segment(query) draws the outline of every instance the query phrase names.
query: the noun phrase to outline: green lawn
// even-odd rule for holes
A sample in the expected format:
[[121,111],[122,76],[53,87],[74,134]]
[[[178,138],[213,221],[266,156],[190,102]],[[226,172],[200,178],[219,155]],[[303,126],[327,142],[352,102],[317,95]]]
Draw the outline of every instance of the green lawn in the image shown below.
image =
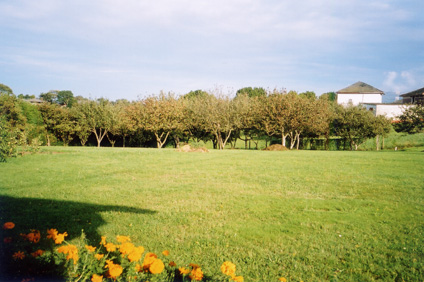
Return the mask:
[[22,229],[37,228],[41,230],[56,228],[61,232],[67,231],[70,239],[78,237],[83,229],[93,245],[97,245],[102,234],[112,239],[117,235],[129,235],[134,242],[153,252],[170,251],[172,260],[181,265],[193,262],[201,265],[206,274],[218,273],[223,261],[229,260],[237,264],[237,275],[243,275],[246,281],[276,281],[281,276],[290,281],[403,281],[424,281],[424,153],[420,151],[361,152],[323,151],[297,151],[275,152],[236,150],[212,151],[208,153],[183,153],[168,149],[51,147],[42,149],[42,153],[12,159],[0,165],[0,222],[13,221]]

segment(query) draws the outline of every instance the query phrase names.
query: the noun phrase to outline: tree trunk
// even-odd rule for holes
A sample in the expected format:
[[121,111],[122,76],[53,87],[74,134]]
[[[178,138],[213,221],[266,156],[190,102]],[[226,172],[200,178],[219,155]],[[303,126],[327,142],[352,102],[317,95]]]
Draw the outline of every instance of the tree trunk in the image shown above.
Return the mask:
[[105,130],[102,134],[102,129],[99,130],[99,134],[98,134],[96,129],[93,129],[93,133],[95,134],[98,144],[97,146],[99,149],[101,142],[107,133],[109,131]]
[[300,136],[301,132],[296,132],[296,136],[297,142],[296,150],[299,150]]
[[51,145],[50,140],[48,132],[46,135],[47,141],[47,146],[50,146]]
[[157,148],[162,148],[162,147],[165,143],[170,133],[171,132],[167,132],[163,141],[162,142],[162,138],[164,134],[164,132],[159,136],[157,132],[153,133],[155,134],[157,142]]
[[385,144],[384,143],[385,139],[383,135],[382,137],[382,141],[381,150],[384,150],[384,146]]
[[379,151],[379,144],[380,140],[379,139],[379,135],[376,135],[376,150]]

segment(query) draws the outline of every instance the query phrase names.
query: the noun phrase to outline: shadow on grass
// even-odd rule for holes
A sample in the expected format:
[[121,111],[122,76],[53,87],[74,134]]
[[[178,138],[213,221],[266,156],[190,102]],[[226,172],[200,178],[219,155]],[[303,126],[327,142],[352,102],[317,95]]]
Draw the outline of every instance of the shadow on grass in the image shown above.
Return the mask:
[[[57,229],[60,233],[67,232],[68,236],[65,240],[71,240],[81,235],[83,229],[89,242],[93,245],[98,245],[101,239],[101,234],[98,233],[98,228],[106,223],[100,213],[103,212],[112,212],[145,214],[147,215],[157,213],[154,211],[145,209],[114,205],[106,205],[57,200],[30,198],[18,198],[6,196],[0,196],[0,222],[2,226],[6,222],[14,222],[16,225],[15,229],[23,233],[28,233],[32,229],[40,230],[44,237],[46,233],[46,230],[52,228]],[[7,263],[1,260],[4,259],[4,248],[0,248],[0,281],[4,281],[4,275],[12,269],[5,269]],[[0,242],[0,245],[4,246],[4,242]]]

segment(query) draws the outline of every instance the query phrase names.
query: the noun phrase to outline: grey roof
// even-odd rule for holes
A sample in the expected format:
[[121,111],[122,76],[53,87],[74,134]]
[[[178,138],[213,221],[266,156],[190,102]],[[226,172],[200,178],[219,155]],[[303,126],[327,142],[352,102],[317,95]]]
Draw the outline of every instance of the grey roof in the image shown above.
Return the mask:
[[380,94],[384,95],[384,92],[372,86],[360,81],[357,82],[351,85],[336,92],[338,94]]
[[420,96],[424,96],[424,87],[419,89],[400,95],[402,97],[407,97]]

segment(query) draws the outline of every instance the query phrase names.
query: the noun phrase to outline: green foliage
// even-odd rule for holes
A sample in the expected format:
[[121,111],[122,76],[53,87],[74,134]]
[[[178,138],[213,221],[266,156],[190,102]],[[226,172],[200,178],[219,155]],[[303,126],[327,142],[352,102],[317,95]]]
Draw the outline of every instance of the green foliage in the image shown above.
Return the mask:
[[61,105],[65,105],[65,106],[70,108],[75,102],[76,101],[72,92],[73,91],[66,90],[62,90],[64,91],[59,91],[57,94],[57,102]]
[[401,132],[414,133],[423,132],[424,128],[424,105],[420,104],[406,107],[403,112],[399,117],[399,119],[394,123],[394,127],[397,132]]
[[267,95],[267,93],[265,89],[261,87],[260,88],[256,87],[255,88],[249,87],[245,87],[238,90],[237,89],[236,96],[245,95],[246,95],[249,97],[263,97]]
[[16,155],[16,149],[18,145],[18,143],[16,131],[10,128],[9,124],[4,117],[0,116],[0,162],[6,162],[7,159],[11,157]]
[[14,95],[13,94],[13,90],[8,86],[4,84],[1,84],[0,82],[0,94]]

